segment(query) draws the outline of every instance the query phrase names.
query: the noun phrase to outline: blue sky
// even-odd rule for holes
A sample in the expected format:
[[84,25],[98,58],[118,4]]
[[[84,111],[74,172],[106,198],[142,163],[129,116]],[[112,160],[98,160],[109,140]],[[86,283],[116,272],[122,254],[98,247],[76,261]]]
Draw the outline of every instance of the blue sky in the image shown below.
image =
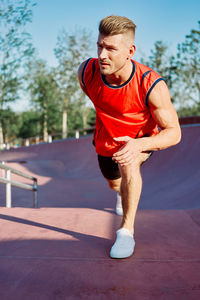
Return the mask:
[[192,28],[197,28],[197,21],[200,20],[200,1],[196,0],[169,0],[165,1],[157,0],[97,0],[81,0],[37,0],[37,5],[33,10],[33,22],[28,27],[28,31],[32,34],[35,47],[37,48],[39,57],[47,60],[50,65],[56,65],[53,49],[55,48],[57,36],[60,30],[64,27],[68,32],[72,32],[77,28],[85,28],[90,31],[94,39],[94,49],[98,30],[98,23],[104,17],[111,14],[122,15],[126,16],[134,21],[137,27],[136,34],[136,46],[137,50],[135,60],[144,54],[148,56],[156,40],[163,40],[169,47],[171,53],[175,53],[177,44],[183,41],[186,34],[188,34]]
[[[175,56],[177,44],[184,41],[185,35],[189,33],[191,29],[198,27],[197,21],[200,20],[200,0],[167,0],[165,1],[157,0],[84,0],[36,0],[37,6],[33,8],[33,21],[27,27],[27,31],[31,33],[33,38],[33,42],[38,51],[38,57],[46,60],[50,66],[56,66],[56,61],[53,50],[55,47],[58,34],[60,30],[64,28],[68,32],[74,32],[75,29],[84,28],[91,32],[94,42],[94,49],[96,49],[96,41],[98,33],[98,25],[100,20],[104,17],[113,14],[125,16],[133,20],[137,26],[136,31],[136,52],[134,59],[139,60],[142,55],[148,57],[153,46],[156,41],[161,40],[165,42],[169,47],[169,52]],[[22,99],[11,106],[16,111],[28,109],[28,101]],[[96,56],[96,50],[94,50],[91,56]]]

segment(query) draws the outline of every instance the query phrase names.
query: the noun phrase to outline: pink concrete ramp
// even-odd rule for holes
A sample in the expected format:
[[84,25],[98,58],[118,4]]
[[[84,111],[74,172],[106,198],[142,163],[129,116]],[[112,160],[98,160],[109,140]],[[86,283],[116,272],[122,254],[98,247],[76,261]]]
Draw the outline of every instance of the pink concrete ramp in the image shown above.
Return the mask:
[[114,215],[115,194],[109,190],[98,168],[96,157],[92,144],[92,136],[84,137],[78,140],[69,140],[14,149],[0,153],[0,160],[5,160],[7,164],[37,177],[39,184],[39,209],[32,209],[32,197],[31,192],[21,190],[17,188],[12,188],[13,209],[5,208],[5,187],[0,183],[0,300],[27,299],[33,300],[76,299],[125,299],[146,300],[163,299],[200,300],[200,186],[199,182],[200,174],[200,161],[199,157],[200,137],[200,127],[188,127],[182,129],[183,135],[182,142],[176,147],[155,153],[142,168],[144,187],[136,220],[136,246],[134,255],[129,259],[113,260],[109,258],[109,251],[115,238],[115,231],[119,228],[121,217]]

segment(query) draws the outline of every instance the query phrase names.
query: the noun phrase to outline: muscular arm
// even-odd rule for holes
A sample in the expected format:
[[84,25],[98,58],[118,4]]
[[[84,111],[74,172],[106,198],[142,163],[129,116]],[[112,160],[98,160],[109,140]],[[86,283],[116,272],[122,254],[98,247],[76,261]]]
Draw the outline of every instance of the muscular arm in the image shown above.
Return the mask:
[[160,133],[154,136],[137,139],[133,139],[129,137],[123,137],[115,138],[116,141],[124,141],[125,145],[117,152],[113,156],[114,160],[119,163],[127,164],[131,163],[134,158],[142,152],[151,151],[161,150],[172,146],[180,142],[181,136],[181,131],[179,123],[177,114],[172,104],[170,99],[170,95],[167,87],[164,81],[160,81],[153,89],[150,94],[149,99],[149,104],[152,115],[158,125],[161,129]]
[[179,123],[177,114],[172,104],[170,99],[170,95],[167,87],[164,81],[160,81],[154,88],[150,94],[149,99],[149,104],[151,111],[151,113],[156,122],[161,129],[160,133],[154,136],[147,138],[143,138],[141,142],[141,146],[143,151],[150,150],[161,150],[172,146],[180,142],[181,136],[181,131]]

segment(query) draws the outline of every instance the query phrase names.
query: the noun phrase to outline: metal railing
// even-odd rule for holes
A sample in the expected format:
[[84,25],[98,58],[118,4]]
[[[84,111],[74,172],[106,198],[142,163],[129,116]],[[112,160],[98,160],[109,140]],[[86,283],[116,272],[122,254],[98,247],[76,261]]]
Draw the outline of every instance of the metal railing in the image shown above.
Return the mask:
[[[12,185],[20,188],[28,190],[33,191],[33,207],[36,208],[37,208],[38,204],[37,193],[38,189],[37,178],[34,177],[17,170],[5,165],[5,163],[4,162],[0,162],[0,169],[2,169],[2,177],[0,177],[0,182],[6,184],[6,207],[11,208],[12,206],[12,200],[11,187]],[[12,173],[17,175],[28,179],[33,180],[33,184],[31,185],[23,183],[20,183],[16,181],[11,180],[11,175]]]

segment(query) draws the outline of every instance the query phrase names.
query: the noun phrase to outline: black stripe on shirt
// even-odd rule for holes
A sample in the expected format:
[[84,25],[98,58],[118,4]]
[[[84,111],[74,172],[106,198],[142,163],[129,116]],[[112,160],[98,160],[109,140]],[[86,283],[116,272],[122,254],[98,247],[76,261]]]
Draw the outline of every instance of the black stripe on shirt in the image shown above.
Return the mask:
[[86,68],[88,64],[91,59],[90,57],[86,62],[82,72],[82,83],[85,87],[84,75]]
[[92,82],[95,72],[95,59],[92,64],[92,76],[91,80]]
[[145,104],[148,108],[149,106],[148,99],[149,101],[149,96],[152,90],[155,86],[156,84],[162,80],[165,80],[162,78],[158,78],[152,85],[148,91],[145,98]]
[[142,76],[141,83],[141,88],[142,86],[142,85],[144,78],[152,71],[150,70],[146,71]]

